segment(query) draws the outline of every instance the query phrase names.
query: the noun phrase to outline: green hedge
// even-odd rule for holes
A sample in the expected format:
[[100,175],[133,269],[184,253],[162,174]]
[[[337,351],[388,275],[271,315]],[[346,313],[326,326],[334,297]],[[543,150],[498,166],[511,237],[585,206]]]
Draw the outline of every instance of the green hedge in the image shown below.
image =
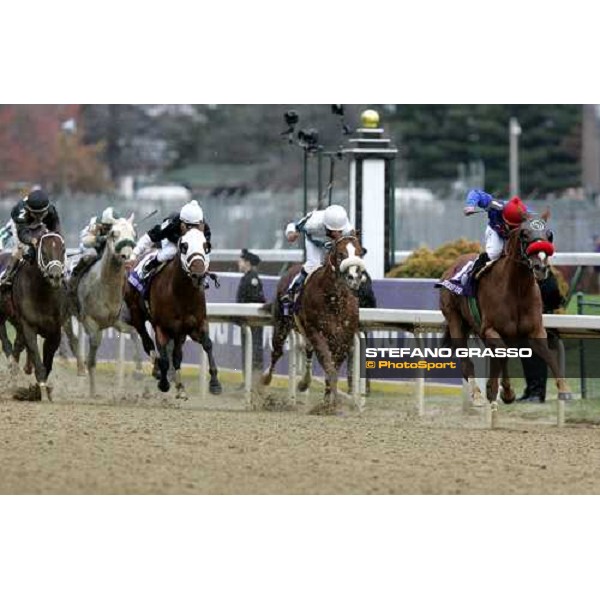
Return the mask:
[[456,260],[461,255],[473,253],[480,253],[482,250],[480,243],[462,238],[461,239],[447,243],[433,250],[427,247],[422,247],[411,254],[407,260],[395,266],[388,272],[387,277],[394,278],[428,278],[439,279],[442,275]]

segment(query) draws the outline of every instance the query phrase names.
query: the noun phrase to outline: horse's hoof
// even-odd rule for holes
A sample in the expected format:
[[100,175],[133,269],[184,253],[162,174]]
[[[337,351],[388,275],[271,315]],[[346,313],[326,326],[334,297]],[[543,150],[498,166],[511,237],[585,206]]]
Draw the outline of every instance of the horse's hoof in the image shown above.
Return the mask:
[[297,386],[297,391],[300,392],[304,392],[308,390],[310,386],[310,384],[308,384],[302,381],[300,381]]
[[330,402],[326,402],[317,405],[310,410],[308,415],[327,416],[343,416],[344,413],[339,405]]
[[272,380],[272,374],[269,372],[265,372],[261,377],[260,381],[262,386],[269,386]]
[[558,400],[560,401],[564,401],[569,402],[573,400],[573,396],[571,392],[559,392],[558,396]]
[[511,395],[506,395],[505,391],[501,391],[500,396],[504,404],[511,404],[515,402],[516,398],[515,392],[511,390]]
[[219,395],[223,392],[220,382],[217,381],[213,382],[211,381],[209,385],[209,392],[214,395]]
[[161,392],[165,393],[169,391],[171,386],[170,387],[170,382],[167,380],[160,380],[158,383],[158,388]]
[[83,367],[78,367],[77,374],[78,377],[85,377],[86,375],[86,371],[85,367],[81,366]]

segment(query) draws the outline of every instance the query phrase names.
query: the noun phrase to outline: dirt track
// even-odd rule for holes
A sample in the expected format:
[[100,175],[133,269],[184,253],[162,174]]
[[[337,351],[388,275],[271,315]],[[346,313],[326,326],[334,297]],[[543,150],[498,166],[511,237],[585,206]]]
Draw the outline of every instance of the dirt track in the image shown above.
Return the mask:
[[[241,394],[226,392],[237,384],[225,384],[226,396],[209,398],[202,406],[196,398],[185,403],[161,397],[148,378],[143,384],[128,379],[124,396],[109,391],[114,384],[114,375],[104,374],[99,381],[105,397],[95,400],[86,399],[86,381],[58,364],[54,404],[12,401],[5,366],[1,364],[0,425],[0,493],[107,494],[152,494],[211,493],[236,494],[387,493],[406,494],[600,493],[600,432],[596,426],[572,426],[559,430],[549,425],[516,418],[504,419],[505,429],[490,431],[482,428],[481,419],[461,416],[459,400],[447,398],[441,407],[431,409],[423,422],[415,418],[410,395],[373,401],[364,416],[318,417],[306,415],[306,405],[295,412],[245,412]],[[144,396],[144,384],[152,390]]]

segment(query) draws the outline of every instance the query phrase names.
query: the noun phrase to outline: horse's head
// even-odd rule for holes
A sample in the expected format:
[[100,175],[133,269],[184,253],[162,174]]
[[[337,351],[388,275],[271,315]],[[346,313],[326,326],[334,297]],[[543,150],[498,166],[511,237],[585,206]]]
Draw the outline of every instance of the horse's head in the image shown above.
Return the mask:
[[548,228],[546,220],[542,218],[529,218],[522,223],[518,229],[517,232],[521,260],[526,263],[533,272],[536,280],[541,281],[545,280],[548,275],[549,269],[549,259],[554,253],[553,236],[553,232]]
[[112,225],[107,237],[107,248],[115,260],[122,263],[126,262],[131,258],[131,254],[135,246],[136,233],[133,223],[134,215],[132,214],[129,219],[123,218],[116,219]]
[[37,264],[43,276],[53,288],[57,288],[62,284],[65,272],[65,264],[66,256],[64,239],[58,233],[48,232],[44,232],[37,240],[37,249],[36,256]]
[[179,250],[179,257],[184,271],[198,287],[202,284],[206,271],[206,239],[203,232],[198,228],[192,227],[180,238],[178,246]]
[[330,242],[330,248],[328,260],[330,267],[341,276],[348,287],[353,291],[357,291],[365,278],[366,266],[362,258],[364,252],[357,237],[353,235],[342,236]]

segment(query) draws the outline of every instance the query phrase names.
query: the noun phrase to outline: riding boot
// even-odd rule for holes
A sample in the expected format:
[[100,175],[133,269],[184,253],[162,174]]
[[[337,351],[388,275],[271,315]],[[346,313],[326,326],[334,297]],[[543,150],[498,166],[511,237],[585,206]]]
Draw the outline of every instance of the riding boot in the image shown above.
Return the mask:
[[306,271],[303,268],[298,275],[294,278],[285,295],[281,299],[281,303],[283,311],[283,315],[287,317],[291,316],[293,312],[293,306],[297,292],[300,290],[307,277]]
[[472,276],[474,280],[476,280],[481,270],[486,266],[490,259],[489,258],[488,253],[484,252],[479,255],[474,264],[472,270]]
[[77,301],[77,289],[82,275],[87,271],[89,267],[97,261],[97,257],[89,255],[84,255],[77,263],[72,272],[68,282],[68,292],[73,300]]
[[142,278],[145,280],[149,278],[154,271],[161,263],[156,256],[148,261],[143,267]]
[[0,278],[0,290],[9,289],[12,285],[14,277],[20,265],[21,260],[16,259],[12,259],[11,265],[9,265],[4,273]]
[[471,270],[470,280],[470,284],[472,292],[472,296],[477,296],[478,286],[478,278],[479,274],[489,262],[489,257],[487,253],[483,251],[477,258]]

